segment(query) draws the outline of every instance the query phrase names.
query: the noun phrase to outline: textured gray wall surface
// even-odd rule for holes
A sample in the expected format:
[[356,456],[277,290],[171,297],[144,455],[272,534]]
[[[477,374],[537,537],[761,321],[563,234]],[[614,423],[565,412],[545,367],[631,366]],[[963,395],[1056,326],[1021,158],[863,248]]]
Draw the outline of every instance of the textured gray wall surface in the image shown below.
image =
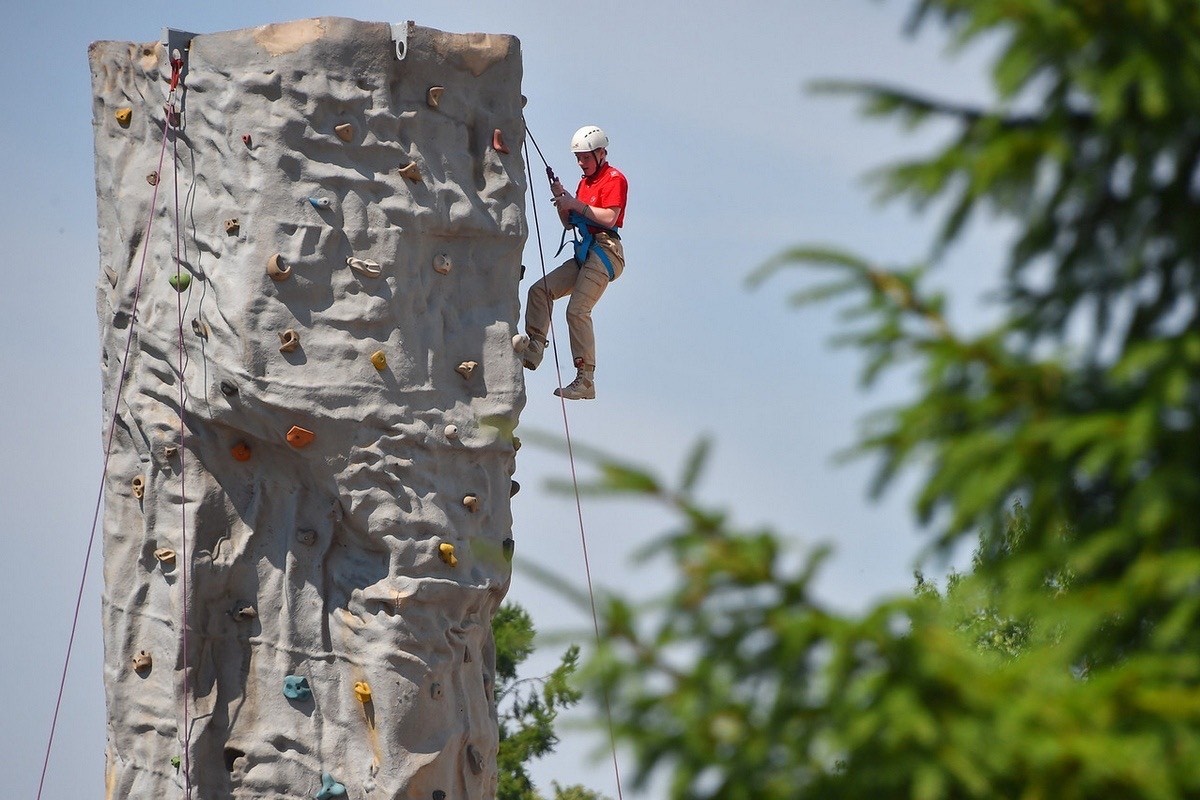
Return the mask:
[[171,64],[164,46],[101,41],[91,47],[101,272],[98,287],[105,417],[118,420],[106,481],[103,615],[108,725],[106,796],[118,798],[217,798],[486,798],[495,795],[497,742],[490,621],[509,586],[512,556],[510,494],[524,384],[512,337],[517,333],[521,252],[526,238],[520,48],[513,36],[449,33],[408,25],[408,52],[399,60],[387,24],[324,18],[195,37],[188,52],[180,130],[168,132],[162,169],[159,162]]

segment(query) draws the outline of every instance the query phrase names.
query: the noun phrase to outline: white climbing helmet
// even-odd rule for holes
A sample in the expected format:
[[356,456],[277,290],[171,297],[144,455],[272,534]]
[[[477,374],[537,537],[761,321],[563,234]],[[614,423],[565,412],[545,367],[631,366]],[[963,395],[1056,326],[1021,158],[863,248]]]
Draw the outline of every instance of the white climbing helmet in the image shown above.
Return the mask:
[[609,139],[602,129],[593,125],[588,125],[577,130],[571,139],[571,150],[575,153],[585,153],[608,147]]

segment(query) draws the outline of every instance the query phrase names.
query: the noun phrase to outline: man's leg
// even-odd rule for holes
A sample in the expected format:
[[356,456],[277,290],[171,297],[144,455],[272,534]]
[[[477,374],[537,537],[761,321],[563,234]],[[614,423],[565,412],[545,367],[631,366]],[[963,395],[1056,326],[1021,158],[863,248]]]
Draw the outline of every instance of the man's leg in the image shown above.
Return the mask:
[[573,259],[569,259],[533,284],[529,289],[525,313],[525,329],[530,341],[523,356],[524,365],[530,369],[536,369],[542,359],[548,339],[547,334],[549,330],[553,301],[568,294],[573,290],[579,270]]
[[591,316],[591,312],[610,282],[604,266],[595,255],[591,254],[580,271],[573,289],[566,313],[574,362],[578,372],[576,379],[560,391],[554,393],[567,399],[591,399],[595,397],[594,374],[596,360],[594,331]]

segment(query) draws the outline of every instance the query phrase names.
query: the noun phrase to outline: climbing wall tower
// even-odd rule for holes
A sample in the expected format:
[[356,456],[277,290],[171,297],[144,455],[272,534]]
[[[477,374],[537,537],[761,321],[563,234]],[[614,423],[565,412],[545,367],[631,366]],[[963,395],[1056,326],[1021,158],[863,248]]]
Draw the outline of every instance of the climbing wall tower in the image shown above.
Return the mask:
[[509,586],[515,427],[524,397],[516,334],[521,254],[526,234],[520,51],[516,38],[323,18],[194,37],[171,32],[171,45],[100,42],[91,46],[101,275],[98,283],[105,421],[116,420],[105,483],[103,616],[108,723],[107,798],[356,798],[458,800],[493,797],[497,781],[491,618]]

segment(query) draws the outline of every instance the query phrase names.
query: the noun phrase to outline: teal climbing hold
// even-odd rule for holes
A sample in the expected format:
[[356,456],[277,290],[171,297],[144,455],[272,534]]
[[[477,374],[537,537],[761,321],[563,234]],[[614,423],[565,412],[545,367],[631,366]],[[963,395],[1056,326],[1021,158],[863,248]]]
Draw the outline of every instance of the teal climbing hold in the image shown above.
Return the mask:
[[190,284],[191,280],[191,275],[187,272],[179,272],[170,276],[168,280],[171,286],[178,292],[182,292],[186,290]]
[[346,796],[346,787],[342,784],[334,780],[330,773],[324,772],[322,775],[322,788],[315,796],[315,800],[327,800],[330,798]]
[[312,691],[310,686],[306,677],[293,675],[289,675],[285,677],[283,691],[285,697],[295,700],[308,700],[312,695]]

